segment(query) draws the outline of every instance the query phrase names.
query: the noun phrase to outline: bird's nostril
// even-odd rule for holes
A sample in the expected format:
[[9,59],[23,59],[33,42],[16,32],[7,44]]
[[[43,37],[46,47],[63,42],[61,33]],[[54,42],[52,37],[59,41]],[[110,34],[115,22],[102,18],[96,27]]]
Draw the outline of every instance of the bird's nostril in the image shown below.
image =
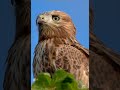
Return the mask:
[[39,17],[42,21],[43,20],[45,19],[44,16],[44,15],[39,15]]

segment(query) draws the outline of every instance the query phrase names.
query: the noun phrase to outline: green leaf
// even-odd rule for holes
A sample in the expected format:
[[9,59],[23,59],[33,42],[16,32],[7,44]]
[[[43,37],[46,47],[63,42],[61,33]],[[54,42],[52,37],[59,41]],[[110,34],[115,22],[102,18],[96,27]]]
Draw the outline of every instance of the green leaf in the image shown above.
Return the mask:
[[78,90],[78,86],[77,83],[74,78],[72,74],[69,73],[64,71],[65,70],[59,69],[61,70],[56,71],[52,78],[53,78],[52,81],[52,83],[53,81],[56,87],[56,90]]
[[[49,73],[40,73],[37,78],[36,80],[32,85],[32,90],[89,90],[85,87],[82,86],[84,86],[80,80],[80,82],[76,81],[73,75],[61,69],[57,70],[51,77]],[[80,86],[81,88],[78,87]],[[78,85],[79,83],[80,85]]]
[[55,82],[59,82],[63,80],[65,80],[63,79],[67,77],[67,72],[63,71],[65,70],[59,69],[61,70],[57,70],[53,75],[52,78],[54,81]]
[[43,73],[39,74],[36,80],[32,85],[32,90],[42,90],[42,88],[50,87],[51,82],[51,78],[49,74],[50,73]]

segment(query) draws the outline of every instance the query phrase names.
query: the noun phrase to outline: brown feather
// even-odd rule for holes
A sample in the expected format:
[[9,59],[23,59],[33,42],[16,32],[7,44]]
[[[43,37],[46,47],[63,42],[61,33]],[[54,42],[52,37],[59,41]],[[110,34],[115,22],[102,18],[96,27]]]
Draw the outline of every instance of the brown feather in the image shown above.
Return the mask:
[[[67,71],[73,74],[77,80],[82,80],[85,85],[88,86],[89,86],[89,55],[88,50],[81,46],[77,41],[75,37],[76,30],[74,24],[73,24],[71,19],[68,15],[63,12],[59,11],[50,11],[52,12],[47,12],[42,14],[42,16],[46,16],[44,17],[47,21],[43,21],[46,22],[41,25],[42,28],[39,27],[39,41],[35,49],[35,54],[33,63],[34,71],[34,76],[37,77],[37,75],[41,72],[48,72],[52,74],[56,70],[60,68],[62,68]],[[50,21],[48,20],[51,20],[51,16],[54,15],[56,15],[60,17],[60,21],[56,22]],[[41,21],[39,17],[37,18],[37,22]]]

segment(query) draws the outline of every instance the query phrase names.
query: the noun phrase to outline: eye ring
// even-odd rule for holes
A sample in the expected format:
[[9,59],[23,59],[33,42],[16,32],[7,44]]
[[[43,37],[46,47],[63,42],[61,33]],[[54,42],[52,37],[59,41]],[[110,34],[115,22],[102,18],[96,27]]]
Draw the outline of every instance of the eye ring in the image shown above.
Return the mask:
[[56,15],[52,15],[52,20],[55,21],[59,21],[60,19],[60,17]]

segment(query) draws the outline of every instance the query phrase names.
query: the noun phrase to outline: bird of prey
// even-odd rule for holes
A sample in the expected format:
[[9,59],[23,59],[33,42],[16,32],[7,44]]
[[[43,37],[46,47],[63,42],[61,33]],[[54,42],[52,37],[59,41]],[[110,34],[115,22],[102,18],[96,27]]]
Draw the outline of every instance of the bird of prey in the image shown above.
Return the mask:
[[7,67],[6,68],[4,80],[3,86],[4,90],[29,90],[31,89],[30,78],[30,0],[14,0],[15,4],[15,9],[16,13],[15,11],[16,17],[16,31],[15,38],[14,42],[9,50],[8,55],[6,62]]
[[50,74],[54,73],[54,71],[61,68],[73,74],[77,80],[81,80],[82,81],[84,85],[89,86],[89,50],[80,45],[76,39],[75,34],[76,36],[76,29],[69,15],[61,11],[54,10],[52,11],[46,12],[39,15],[38,16],[36,22],[38,26],[39,36],[38,44],[37,45],[35,49],[35,53],[34,57],[33,66],[34,77],[36,78],[40,72],[49,72]]

